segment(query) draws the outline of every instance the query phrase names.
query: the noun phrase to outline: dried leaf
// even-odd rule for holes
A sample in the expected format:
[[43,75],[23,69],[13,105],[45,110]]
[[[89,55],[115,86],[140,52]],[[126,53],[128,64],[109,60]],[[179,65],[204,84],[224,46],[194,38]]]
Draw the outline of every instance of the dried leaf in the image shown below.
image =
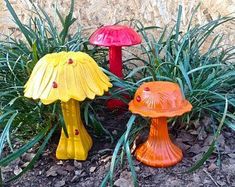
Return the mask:
[[214,171],[217,167],[215,163],[211,163],[209,167],[206,169],[210,172]]
[[57,172],[58,166],[52,166],[46,173],[46,175],[47,177],[52,176],[57,176]]
[[120,178],[114,182],[114,185],[118,187],[132,187],[133,186],[131,181],[129,181],[123,178]]
[[196,144],[192,146],[189,150],[189,152],[197,154],[203,152],[201,150],[201,146],[198,144]]
[[91,166],[89,171],[92,173],[96,170],[96,167],[92,166],[92,168]]
[[16,176],[17,175],[22,172],[22,170],[18,165],[14,168],[13,172]]
[[82,167],[82,163],[75,160],[74,161],[74,165],[77,169],[81,169]]
[[35,155],[34,153],[26,153],[22,156],[22,160],[28,162],[30,162],[33,158]]
[[54,186],[57,187],[61,187],[65,185],[65,181],[63,180],[61,181],[56,182]]

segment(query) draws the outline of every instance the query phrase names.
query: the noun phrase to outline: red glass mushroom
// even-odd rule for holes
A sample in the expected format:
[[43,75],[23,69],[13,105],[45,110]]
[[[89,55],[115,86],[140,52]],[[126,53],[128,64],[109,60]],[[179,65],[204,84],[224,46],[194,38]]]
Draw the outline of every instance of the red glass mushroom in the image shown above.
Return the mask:
[[122,47],[125,46],[129,46],[136,45],[141,43],[141,38],[138,33],[131,28],[123,25],[108,25],[100,28],[95,31],[91,36],[89,40],[90,43],[95,45],[109,47],[109,55],[110,71],[114,74],[121,78],[123,78],[122,69]]
[[[111,72],[117,76],[122,79],[123,78],[122,67],[122,47],[136,45],[141,43],[141,38],[138,33],[131,28],[127,26],[121,25],[108,25],[100,28],[95,31],[91,36],[89,40],[90,43],[94,45],[109,47],[109,54],[110,72]],[[121,101],[116,99],[112,99],[107,102],[108,108],[111,109],[127,106],[126,104]],[[124,95],[124,97],[128,98],[128,96]]]

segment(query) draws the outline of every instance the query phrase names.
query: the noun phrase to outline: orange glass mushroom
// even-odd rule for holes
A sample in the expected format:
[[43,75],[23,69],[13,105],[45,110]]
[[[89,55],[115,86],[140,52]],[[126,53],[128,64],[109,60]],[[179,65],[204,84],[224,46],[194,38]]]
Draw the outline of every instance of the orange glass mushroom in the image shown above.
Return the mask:
[[181,149],[172,143],[168,133],[167,122],[167,117],[179,116],[191,110],[192,106],[189,102],[183,98],[181,91],[178,85],[174,83],[165,81],[156,81],[142,84],[137,90],[135,94],[134,98],[129,104],[129,110],[133,113],[139,114],[139,115],[152,118],[149,136],[146,142],[141,145],[136,149],[135,154],[136,158],[143,163],[150,166],[157,167],[168,167],[174,165],[182,160],[183,156]]

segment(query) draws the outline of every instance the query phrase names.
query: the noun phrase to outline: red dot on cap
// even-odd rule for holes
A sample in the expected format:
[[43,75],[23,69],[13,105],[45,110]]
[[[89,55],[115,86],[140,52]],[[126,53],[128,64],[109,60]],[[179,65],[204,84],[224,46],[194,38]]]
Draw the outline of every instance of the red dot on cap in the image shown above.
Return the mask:
[[79,133],[78,129],[75,129],[75,135],[79,135]]
[[141,97],[139,96],[137,96],[136,99],[137,102],[140,102],[141,101]]
[[58,84],[54,81],[53,80],[52,86],[53,88],[57,88],[58,86]]
[[150,88],[149,87],[145,87],[144,90],[145,91],[150,91]]
[[73,64],[73,60],[71,58],[69,59],[68,60],[68,64]]

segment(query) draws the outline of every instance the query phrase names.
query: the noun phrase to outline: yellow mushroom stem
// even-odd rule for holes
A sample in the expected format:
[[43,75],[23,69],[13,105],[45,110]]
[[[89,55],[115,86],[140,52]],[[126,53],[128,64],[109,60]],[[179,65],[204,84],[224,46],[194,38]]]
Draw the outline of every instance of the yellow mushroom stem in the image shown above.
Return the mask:
[[61,136],[59,142],[59,144],[56,151],[56,157],[59,159],[69,159],[82,160],[86,160],[88,153],[92,146],[92,140],[90,136],[86,130],[82,122],[80,114],[80,107],[79,102],[73,99],[71,99],[67,102],[62,102],[61,105],[64,119],[66,127],[68,134],[68,139],[66,136],[63,129],[61,131]]

